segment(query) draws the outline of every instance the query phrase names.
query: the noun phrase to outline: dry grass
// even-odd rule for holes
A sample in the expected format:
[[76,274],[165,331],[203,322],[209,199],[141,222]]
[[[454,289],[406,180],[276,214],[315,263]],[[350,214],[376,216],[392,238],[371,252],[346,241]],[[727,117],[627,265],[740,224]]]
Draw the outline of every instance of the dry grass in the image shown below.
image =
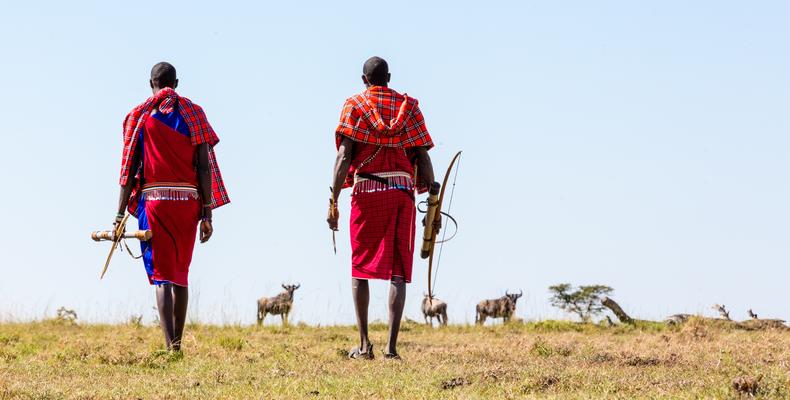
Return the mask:
[[[402,362],[377,359],[373,361],[346,361],[345,352],[354,345],[356,334],[353,327],[305,327],[276,328],[188,326],[183,356],[160,351],[160,330],[132,323],[125,325],[81,325],[54,321],[0,325],[0,399],[68,399],[297,398],[406,398],[411,399],[540,398],[790,398],[790,331],[747,331],[699,320],[672,329],[659,324],[609,328],[552,321],[489,327],[452,326],[436,330],[407,321],[401,339]],[[372,337],[378,353],[384,345],[385,327],[379,324],[372,326]]]

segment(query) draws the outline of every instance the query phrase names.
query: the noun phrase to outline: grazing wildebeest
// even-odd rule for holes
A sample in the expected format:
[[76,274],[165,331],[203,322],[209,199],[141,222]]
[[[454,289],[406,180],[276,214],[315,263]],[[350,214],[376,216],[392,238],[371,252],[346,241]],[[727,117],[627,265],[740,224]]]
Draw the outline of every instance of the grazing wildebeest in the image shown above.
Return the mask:
[[432,325],[433,318],[436,317],[440,324],[446,326],[448,321],[447,318],[447,303],[436,298],[430,299],[428,295],[423,298],[421,309],[425,319],[426,323]]
[[496,318],[503,318],[503,322],[508,322],[515,312],[516,304],[517,300],[523,295],[523,290],[518,294],[511,294],[506,291],[504,296],[500,298],[481,301],[476,307],[476,323],[483,325],[487,317]]
[[301,286],[297,283],[296,285],[289,285],[281,284],[285,291],[274,297],[268,298],[262,298],[257,301],[257,321],[258,325],[262,324],[264,319],[267,314],[280,315],[284,326],[288,323],[288,315],[292,308],[293,304],[293,292]]

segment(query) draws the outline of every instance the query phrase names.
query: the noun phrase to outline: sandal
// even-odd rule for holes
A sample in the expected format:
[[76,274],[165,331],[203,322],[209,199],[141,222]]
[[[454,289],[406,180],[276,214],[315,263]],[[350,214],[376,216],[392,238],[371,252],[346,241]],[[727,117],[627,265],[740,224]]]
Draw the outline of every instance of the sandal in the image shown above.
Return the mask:
[[397,360],[402,360],[401,356],[399,354],[395,353],[391,353],[383,352],[383,357],[384,359]]
[[356,347],[349,351],[348,356],[349,359],[363,359],[370,360],[374,359],[373,345],[369,343],[365,352],[362,351],[361,347]]

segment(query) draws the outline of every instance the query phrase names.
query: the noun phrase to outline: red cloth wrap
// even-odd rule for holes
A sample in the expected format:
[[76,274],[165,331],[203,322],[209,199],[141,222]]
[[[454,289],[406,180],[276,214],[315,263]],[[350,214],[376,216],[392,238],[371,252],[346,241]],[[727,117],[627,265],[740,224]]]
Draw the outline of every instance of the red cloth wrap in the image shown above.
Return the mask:
[[153,274],[149,276],[149,282],[158,281],[167,281],[183,287],[188,286],[188,275],[193,253],[201,211],[201,202],[197,199],[173,201],[165,200],[145,200],[145,211],[149,227],[154,234],[151,240],[153,264]]
[[[343,137],[347,137],[358,143],[354,153],[359,154],[359,144],[370,144],[373,152],[379,146],[383,146],[383,150],[391,151],[395,149],[402,152],[407,152],[407,161],[410,165],[411,148],[424,147],[431,149],[434,145],[425,123],[423,115],[416,99],[401,94],[390,88],[379,86],[372,86],[363,92],[347,99],[342,110],[340,120],[335,133],[336,147],[339,147]],[[428,183],[417,180],[416,184],[420,193],[427,191]],[[350,187],[353,182],[354,169],[352,168],[343,187]],[[414,168],[406,169],[394,169],[412,173]]]
[[[416,211],[413,198],[401,190],[390,189],[368,193],[354,193],[351,197],[350,231],[352,254],[352,277],[363,279],[379,279],[390,280],[394,275],[403,277],[406,282],[411,282],[413,259]],[[401,171],[413,176],[413,167],[404,149],[400,148],[383,147],[369,163],[363,166],[359,165],[376,153],[378,146],[362,143],[356,143],[354,156],[351,165],[352,170],[369,173]]]
[[192,146],[189,138],[174,131],[165,124],[155,118],[149,118],[144,122],[143,147],[143,172],[142,177],[146,186],[182,186],[186,185],[194,188],[198,188],[198,178],[194,163],[196,155],[196,147]]
[[[124,144],[120,177],[120,185],[125,185],[129,177],[138,175],[138,171],[130,171],[133,157],[137,147],[137,141],[141,130],[154,108],[158,106],[158,111],[167,114],[171,113],[177,105],[178,110],[189,128],[191,144],[195,146],[207,142],[211,147],[209,151],[209,164],[212,181],[212,198],[210,202],[214,209],[230,202],[216,159],[214,147],[220,140],[209,123],[202,108],[188,99],[180,96],[171,88],[164,88],[133,109],[126,117],[123,124],[123,130]],[[129,204],[129,212],[136,216],[138,198],[140,187],[139,179],[137,186],[133,189]]]
[[[142,215],[138,215],[140,229],[149,229],[154,233],[150,243],[150,259],[143,260],[147,264],[149,283],[170,282],[180,286],[188,286],[188,276],[201,213],[202,203],[197,193],[198,179],[194,164],[196,149],[189,137],[177,132],[153,116],[143,122],[143,158],[142,179],[148,188],[172,187],[176,190],[158,189],[143,194],[142,207]],[[193,188],[179,191],[178,187]]]
[[[377,173],[386,172],[404,172],[414,177],[413,149],[417,147],[433,148],[433,144],[416,99],[410,98],[386,87],[374,86],[346,100],[336,132],[336,144],[338,148],[344,136],[354,141],[354,157],[351,164],[349,176],[343,187],[352,186],[355,172]],[[391,188],[386,190],[354,193],[351,200],[350,227],[352,254],[352,277],[360,279],[379,279],[390,280],[394,276],[401,276],[407,282],[411,282],[414,250],[416,210],[413,197],[401,190]],[[422,191],[427,190],[427,185],[418,181],[416,186]]]
[[[354,149],[353,158],[349,170],[348,179],[344,187],[352,187],[355,173],[371,173],[400,171],[407,173],[412,177],[414,174],[414,166],[411,160],[412,155],[410,150],[398,148],[383,147],[379,150],[377,146],[370,145],[362,143],[356,143]],[[367,165],[361,166],[363,162],[373,156],[375,154],[375,159]]]
[[342,136],[346,136],[356,141],[381,146],[406,148],[411,147],[433,147],[433,142],[427,130],[423,116],[419,108],[417,100],[398,93],[390,88],[379,86],[372,86],[363,92],[353,96],[346,100],[341,115],[340,122],[336,130],[336,144],[339,145]]
[[350,231],[352,254],[352,277],[360,279],[376,279],[391,280],[392,276],[402,276],[407,283],[411,282],[414,250],[415,218],[415,204],[410,196],[399,190],[386,190],[386,191],[356,194],[351,198]]

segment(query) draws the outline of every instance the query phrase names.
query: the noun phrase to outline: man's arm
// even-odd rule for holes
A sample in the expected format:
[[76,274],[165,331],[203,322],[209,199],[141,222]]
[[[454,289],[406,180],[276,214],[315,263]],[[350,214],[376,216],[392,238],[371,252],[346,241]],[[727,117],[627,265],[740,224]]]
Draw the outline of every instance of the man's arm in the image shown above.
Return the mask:
[[132,156],[132,162],[127,174],[126,184],[121,186],[120,190],[117,214],[115,220],[114,226],[118,224],[125,215],[131,193],[137,182],[136,175],[140,167],[141,162],[139,152],[135,152]]
[[197,149],[197,164],[198,180],[202,203],[200,230],[200,242],[204,243],[209,240],[213,233],[212,218],[212,180],[209,159],[209,152],[210,148],[208,143],[201,143]]
[[[418,147],[414,149],[415,153],[416,161],[419,176],[421,180],[430,187],[434,183],[438,186],[439,184],[435,182],[435,178],[432,162],[430,156],[426,147]],[[441,218],[434,219],[433,227],[434,231],[438,233],[441,228]],[[423,226],[425,225],[425,221],[423,218]]]
[[343,137],[339,146],[333,172],[332,199],[332,206],[330,208],[327,219],[330,229],[337,230],[339,215],[336,204],[349,170],[353,155],[354,142],[349,137]]
[[422,181],[429,186],[435,181],[435,177],[431,159],[426,147],[418,147],[413,151],[415,151],[416,161],[418,172]]

